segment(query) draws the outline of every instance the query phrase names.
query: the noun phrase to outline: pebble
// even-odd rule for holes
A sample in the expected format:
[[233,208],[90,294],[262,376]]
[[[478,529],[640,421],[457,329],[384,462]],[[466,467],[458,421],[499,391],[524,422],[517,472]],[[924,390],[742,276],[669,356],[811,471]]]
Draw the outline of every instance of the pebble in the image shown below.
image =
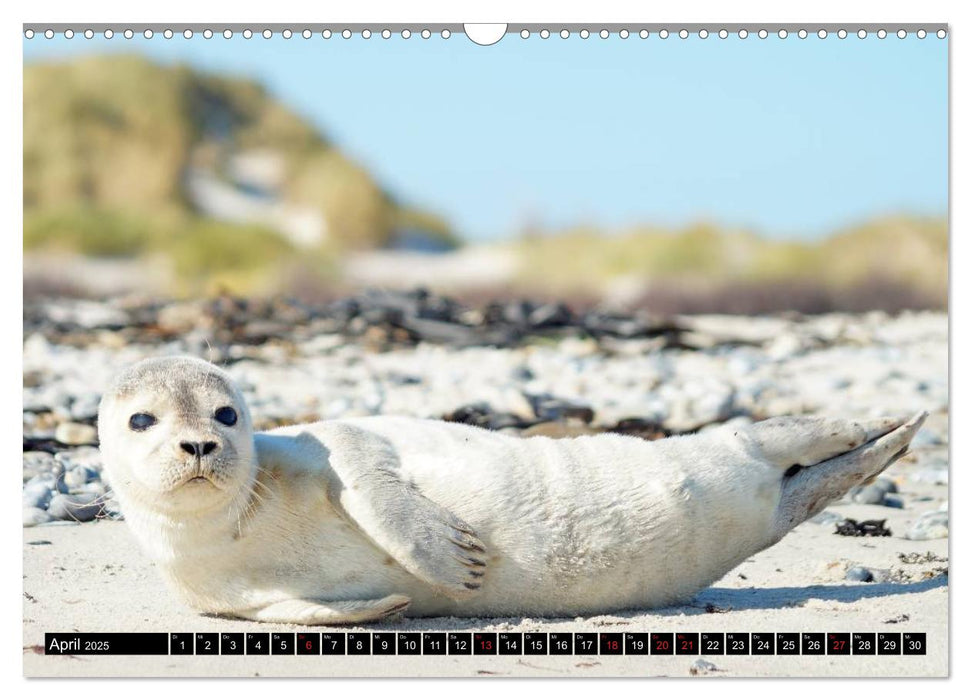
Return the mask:
[[884,489],[886,493],[898,493],[899,490],[896,482],[888,477],[880,476],[875,480],[875,484]]
[[520,382],[528,382],[535,379],[535,375],[529,367],[524,365],[521,365],[516,367],[511,371],[510,376],[513,381]]
[[528,321],[531,326],[535,328],[560,327],[568,325],[573,321],[573,315],[569,308],[565,304],[559,303],[551,303],[540,306],[532,311],[528,317]]
[[848,494],[853,502],[862,504],[877,505],[882,505],[890,507],[902,507],[902,500],[887,496],[887,494],[898,492],[898,487],[894,481],[886,477],[879,477],[871,484],[858,486],[851,489]]
[[54,436],[55,440],[64,444],[71,445],[83,445],[92,444],[97,442],[97,430],[92,426],[87,424],[70,422],[58,424]]
[[87,494],[102,495],[107,491],[105,484],[99,481],[91,481],[71,490],[71,494]]
[[40,508],[34,507],[27,507],[25,506],[23,510],[23,527],[29,527],[39,525],[52,521],[54,518],[46,511]]
[[101,396],[96,393],[89,392],[74,399],[71,405],[70,412],[70,417],[74,420],[90,420],[97,417]]
[[905,538],[909,540],[925,540],[947,538],[949,534],[949,514],[945,511],[931,511],[923,514],[906,533]]
[[115,499],[109,498],[104,502],[103,511],[106,516],[114,520],[123,520],[123,515],[121,510],[120,503]]
[[844,578],[848,581],[882,583],[890,580],[891,573],[890,569],[885,569],[866,567],[859,565],[849,567]]
[[79,299],[69,300],[59,299],[55,302],[47,302],[46,307],[46,312],[51,321],[64,325],[71,325],[86,329],[97,328],[119,328],[130,324],[130,318],[126,313],[108,304],[93,300]]
[[869,568],[869,570],[873,576],[873,582],[878,583],[890,582],[892,573],[890,569],[876,568]]
[[557,421],[567,419],[578,420],[586,424],[592,423],[594,416],[594,411],[588,406],[555,397],[549,394],[541,395],[525,395],[536,418],[542,421]]
[[805,352],[808,348],[807,342],[799,336],[793,333],[785,333],[777,337],[769,343],[766,354],[773,360],[783,360]]
[[864,504],[881,505],[886,495],[886,491],[882,486],[875,484],[853,488],[852,500],[857,503]]
[[949,479],[949,470],[945,467],[943,468],[928,468],[915,473],[910,476],[911,480],[918,483],[924,483],[936,485],[948,485]]
[[861,582],[872,582],[874,579],[872,572],[867,568],[860,566],[855,566],[848,569],[845,576],[846,580]]
[[689,671],[690,675],[706,675],[710,673],[719,671],[720,669],[713,663],[702,658],[697,658],[691,665]]
[[54,457],[56,463],[60,465],[62,469],[66,471],[77,467],[82,466],[97,473],[101,471],[103,462],[102,454],[98,448],[91,446],[84,446],[76,448],[60,451]]
[[53,496],[51,489],[47,484],[41,483],[34,483],[29,487],[25,487],[22,492],[23,506],[26,508],[30,507],[43,509],[47,508]]
[[423,380],[420,376],[394,371],[387,374],[385,378],[388,382],[397,386],[416,385],[422,384]]
[[69,489],[74,490],[85,485],[90,480],[98,476],[97,472],[84,466],[78,466],[65,473],[64,478],[64,483]]
[[32,478],[40,475],[52,473],[56,464],[54,458],[50,453],[39,451],[29,451],[23,453],[23,481],[26,482]]
[[845,518],[837,513],[828,510],[824,510],[816,515],[809,519],[809,522],[816,524],[825,525],[841,522],[845,520]]
[[64,483],[62,474],[50,473],[36,476],[28,480],[24,485],[24,490],[38,487],[38,485],[42,485],[51,492],[68,493],[68,488]]
[[65,414],[69,414],[67,407],[70,400],[69,394],[60,387],[55,385],[47,385],[33,389],[25,388],[23,399],[23,411],[38,414],[44,414],[56,410]]
[[95,494],[89,494],[71,495],[59,494],[52,499],[48,507],[48,512],[55,520],[73,520],[85,522],[95,519],[102,510],[101,497]]
[[511,413],[495,411],[488,402],[477,402],[477,403],[461,406],[442,418],[447,421],[463,423],[493,430],[499,430],[510,427],[527,427],[537,421],[528,420]]
[[670,400],[671,410],[663,422],[664,427],[675,432],[690,432],[709,424],[722,423],[731,418],[734,411],[735,392],[726,386],[704,386],[699,382],[680,387],[666,387]]
[[169,304],[158,312],[156,319],[156,323],[159,328],[167,333],[178,334],[185,333],[195,328],[197,324],[204,320],[206,311],[201,304],[193,302]]
[[911,449],[918,449],[924,447],[941,445],[946,442],[937,432],[925,426],[920,429],[911,441]]

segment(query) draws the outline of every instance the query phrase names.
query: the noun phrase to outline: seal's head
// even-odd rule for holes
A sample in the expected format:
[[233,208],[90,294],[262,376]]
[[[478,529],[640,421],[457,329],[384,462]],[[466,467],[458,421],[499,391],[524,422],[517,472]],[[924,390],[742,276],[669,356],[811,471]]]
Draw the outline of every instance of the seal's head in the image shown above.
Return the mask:
[[124,371],[103,398],[100,406],[98,424],[100,443],[110,484],[122,502],[170,514],[197,513],[226,506],[249,487],[257,470],[251,417],[238,388],[227,374],[209,362],[187,357],[167,357],[144,360]]

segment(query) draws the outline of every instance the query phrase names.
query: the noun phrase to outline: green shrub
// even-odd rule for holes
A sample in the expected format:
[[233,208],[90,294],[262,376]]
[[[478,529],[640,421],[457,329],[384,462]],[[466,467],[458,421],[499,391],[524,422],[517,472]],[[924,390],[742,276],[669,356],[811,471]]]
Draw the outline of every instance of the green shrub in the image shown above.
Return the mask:
[[85,207],[67,209],[32,211],[25,212],[23,239],[24,249],[77,253],[88,256],[103,257],[132,257],[145,252],[152,244],[156,231],[147,218],[116,211],[108,211]]
[[152,249],[170,257],[179,276],[185,278],[198,278],[221,272],[252,272],[280,263],[293,254],[293,248],[279,235],[267,228],[253,225],[237,225],[202,219],[193,219],[177,231],[172,231],[156,238]]

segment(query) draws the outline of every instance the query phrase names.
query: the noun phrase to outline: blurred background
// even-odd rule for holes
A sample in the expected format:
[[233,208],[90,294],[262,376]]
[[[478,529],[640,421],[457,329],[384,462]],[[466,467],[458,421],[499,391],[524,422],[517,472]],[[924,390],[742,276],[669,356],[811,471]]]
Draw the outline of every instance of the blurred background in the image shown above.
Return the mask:
[[176,297],[223,294],[327,300],[367,287],[425,288],[466,300],[522,297],[668,313],[743,313],[942,309],[948,304],[947,42],[934,39],[698,39],[506,38],[493,47],[479,47],[464,38],[322,39],[254,39],[37,38],[24,41],[24,294],[93,297],[132,293]]
[[[96,425],[99,400],[120,367],[157,355],[186,354],[218,363],[238,382],[258,428],[369,415],[407,415],[461,422],[523,436],[565,437],[610,432],[655,439],[795,413],[868,417],[932,413],[912,445],[916,456],[895,463],[892,480],[839,506],[848,517],[883,520],[912,539],[946,538],[948,467],[948,180],[947,41],[917,37],[717,39],[507,37],[492,47],[479,47],[462,36],[386,40],[374,38],[172,38],[38,38],[24,41],[24,525],[120,516],[103,476]],[[820,556],[832,558],[831,542],[819,538]]]

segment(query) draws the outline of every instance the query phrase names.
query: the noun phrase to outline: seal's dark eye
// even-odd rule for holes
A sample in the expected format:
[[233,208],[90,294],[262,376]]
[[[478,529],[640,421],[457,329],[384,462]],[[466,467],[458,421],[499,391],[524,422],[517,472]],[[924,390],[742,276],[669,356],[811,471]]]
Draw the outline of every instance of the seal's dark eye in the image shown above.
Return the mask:
[[237,414],[235,410],[228,406],[217,409],[214,416],[217,421],[227,426],[232,426],[236,424],[237,420]]
[[137,431],[144,431],[157,423],[157,419],[153,415],[146,413],[136,413],[131,416],[129,420],[129,425],[132,430]]

